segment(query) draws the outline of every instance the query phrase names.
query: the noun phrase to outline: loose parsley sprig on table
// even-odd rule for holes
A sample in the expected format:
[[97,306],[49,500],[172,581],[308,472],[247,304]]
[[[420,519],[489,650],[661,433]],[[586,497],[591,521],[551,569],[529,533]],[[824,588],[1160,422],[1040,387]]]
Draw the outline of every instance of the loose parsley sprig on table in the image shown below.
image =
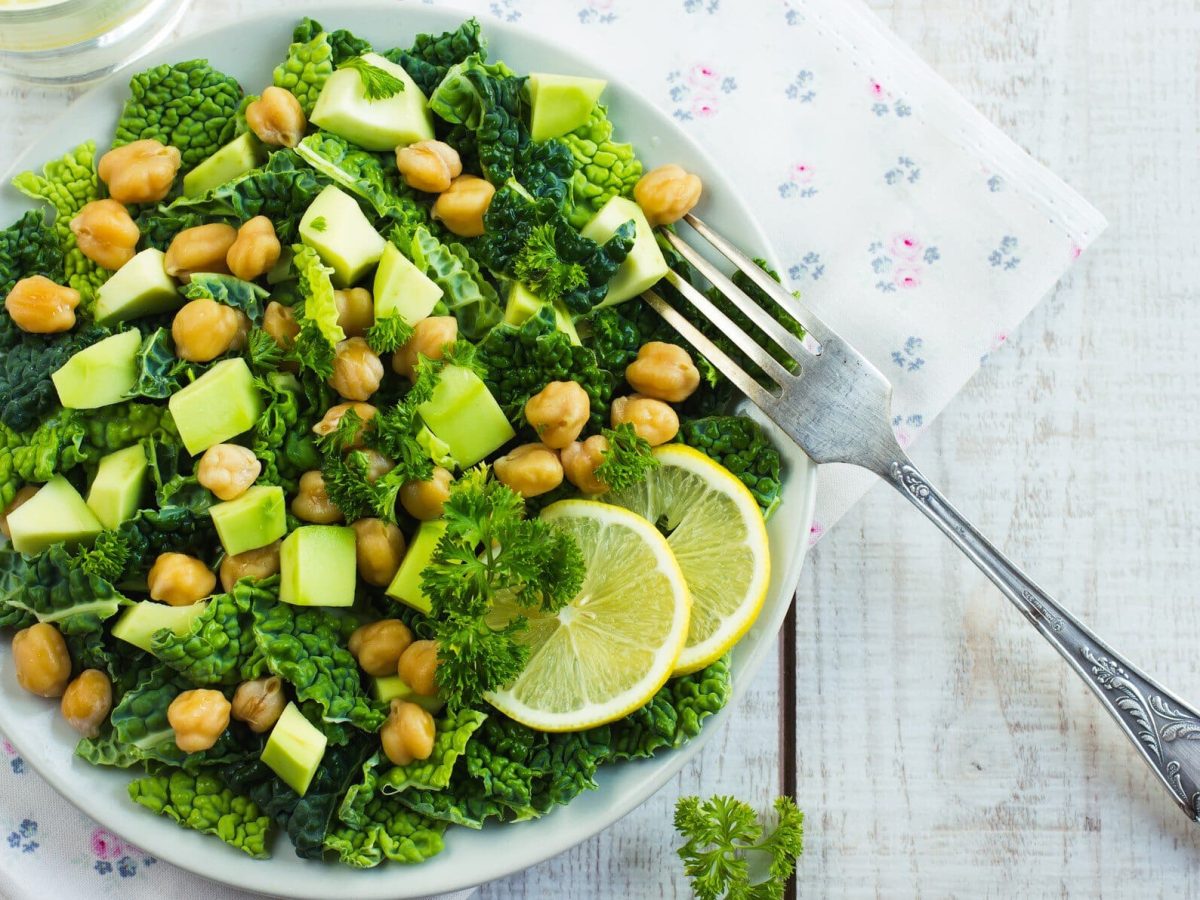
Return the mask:
[[[773,805],[779,822],[764,838],[764,829],[751,805],[732,797],[716,795],[703,802],[697,796],[681,797],[676,804],[674,826],[687,841],[678,851],[696,896],[702,900],[778,900],[783,896],[787,880],[794,872],[796,859],[803,851],[803,816],[792,797],[778,797]],[[752,884],[748,854],[763,853],[769,857],[769,869],[765,880]]]
[[339,66],[339,69],[352,69],[358,72],[364,91],[366,99],[370,101],[388,99],[406,89],[404,83],[400,78],[369,62],[359,55],[347,60]]

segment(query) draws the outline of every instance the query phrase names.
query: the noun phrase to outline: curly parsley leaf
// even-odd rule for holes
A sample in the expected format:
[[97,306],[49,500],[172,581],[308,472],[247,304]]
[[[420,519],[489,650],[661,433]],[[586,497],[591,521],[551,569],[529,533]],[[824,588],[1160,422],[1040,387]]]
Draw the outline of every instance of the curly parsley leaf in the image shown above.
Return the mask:
[[372,101],[388,99],[403,91],[405,87],[404,83],[400,78],[372,63],[360,55],[347,60],[340,65],[338,69],[351,69],[357,71],[367,100]]

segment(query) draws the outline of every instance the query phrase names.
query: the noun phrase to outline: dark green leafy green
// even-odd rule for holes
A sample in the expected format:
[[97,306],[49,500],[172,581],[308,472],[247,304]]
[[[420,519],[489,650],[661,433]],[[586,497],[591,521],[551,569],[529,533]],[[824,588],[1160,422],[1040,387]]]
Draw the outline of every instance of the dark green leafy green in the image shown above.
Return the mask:
[[458,243],[444,244],[424,226],[419,226],[410,232],[402,228],[392,229],[391,240],[418,268],[443,290],[441,303],[457,319],[460,335],[471,340],[478,340],[503,319],[503,313],[496,290],[486,278],[466,247]]
[[758,423],[744,416],[712,416],[699,419],[685,419],[681,424],[678,440],[699,450],[722,465],[740,479],[754,496],[766,518],[780,502],[782,489],[781,456]]
[[234,793],[216,776],[206,773],[191,774],[181,771],[173,771],[168,775],[148,776],[131,781],[128,789],[131,800],[159,814],[167,816],[181,826],[215,836],[257,859],[265,859],[270,855],[266,847],[270,829],[270,818],[262,813],[252,799]]
[[290,92],[297,98],[306,117],[311,114],[324,83],[334,70],[333,47],[326,33],[318,29],[317,33],[304,40],[298,39],[289,46],[286,59],[273,71],[273,84]]
[[461,125],[474,134],[479,160],[485,175],[492,183],[499,184],[513,176],[518,149],[529,141],[528,130],[523,121],[523,92],[526,79],[518,76],[502,63],[487,64],[478,54],[473,54],[449,68],[444,77],[429,98],[430,111],[452,125]]
[[323,176],[368,202],[378,216],[396,221],[409,231],[428,222],[428,210],[415,199],[414,192],[400,179],[394,157],[371,153],[353,146],[342,137],[325,131],[318,131],[302,139],[295,151],[302,160]]
[[55,229],[47,219],[43,209],[26,211],[19,219],[6,229],[0,231],[0,296],[7,295],[18,280],[35,275],[41,275],[60,283],[64,277],[63,255]]
[[[60,406],[57,393],[50,376],[74,354],[108,336],[110,331],[94,326],[86,326],[58,335],[48,336],[33,334],[22,334],[14,344],[5,348],[0,359],[0,422],[16,431],[25,431],[34,427],[52,411]],[[7,313],[0,313],[0,317],[7,318]]]
[[427,97],[431,95],[445,76],[450,67],[463,61],[473,54],[484,55],[485,45],[478,21],[472,17],[454,30],[437,35],[429,34],[417,34],[412,47],[407,50],[397,48],[381,54],[387,59],[402,66],[414,80]]
[[263,302],[269,293],[263,288],[253,283],[229,275],[209,273],[196,273],[179,289],[187,299],[209,299],[234,308],[246,314],[255,325],[260,324],[263,316]]
[[241,581],[230,592],[211,597],[204,612],[193,621],[186,632],[178,634],[168,629],[157,631],[152,638],[152,651],[158,659],[198,686],[235,686],[244,678],[244,671],[257,649],[252,626],[251,606],[258,599],[273,603],[277,596],[277,581],[264,582]]

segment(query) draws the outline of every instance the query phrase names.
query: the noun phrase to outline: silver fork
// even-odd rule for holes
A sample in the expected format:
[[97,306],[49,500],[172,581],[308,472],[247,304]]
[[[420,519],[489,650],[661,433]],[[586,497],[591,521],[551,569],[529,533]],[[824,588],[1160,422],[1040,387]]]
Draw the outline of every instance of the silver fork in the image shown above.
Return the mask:
[[1100,700],[1177,803],[1193,821],[1200,821],[1200,713],[1135,667],[1042,590],[976,530],[921,473],[898,444],[890,425],[892,386],[878,370],[761,269],[752,260],[693,215],[685,217],[688,224],[806,329],[806,339],[798,339],[676,233],[666,232],[666,238],[689,263],[800,367],[795,372],[784,366],[686,280],[672,272],[667,279],[685,299],[714,324],[759,368],[773,386],[764,387],[653,290],[642,298],[818,463],[840,462],[861,466],[885,479],[923,513],[982,570],[1068,662]]

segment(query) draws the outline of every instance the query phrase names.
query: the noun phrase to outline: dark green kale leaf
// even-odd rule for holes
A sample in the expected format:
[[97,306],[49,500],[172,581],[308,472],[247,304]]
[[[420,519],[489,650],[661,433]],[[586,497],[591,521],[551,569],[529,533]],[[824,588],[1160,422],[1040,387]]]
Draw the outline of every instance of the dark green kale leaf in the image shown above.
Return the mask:
[[782,484],[780,455],[758,423],[746,416],[712,416],[699,419],[683,420],[677,440],[701,451],[737,476],[753,494],[765,517],[769,516],[781,500]]
[[44,210],[28,210],[23,216],[6,229],[0,231],[0,296],[7,295],[18,280],[35,275],[41,275],[61,284],[64,278],[63,255],[54,227],[47,219]]
[[493,184],[500,184],[513,176],[518,150],[529,141],[528,129],[523,122],[523,92],[526,79],[517,75],[502,63],[486,64],[478,54],[474,54],[450,67],[430,97],[430,109],[447,123],[464,126],[475,134],[479,160],[485,175]]
[[181,292],[187,299],[210,299],[238,310],[246,314],[255,325],[260,324],[263,316],[263,301],[268,297],[268,292],[258,285],[229,275],[210,273],[196,273],[191,276],[188,282],[181,287]]
[[407,50],[396,48],[381,54],[387,59],[402,66],[414,80],[426,96],[431,95],[445,76],[450,67],[462,62],[473,54],[484,57],[486,44],[481,34],[479,22],[473,17],[464,22],[457,29],[437,35],[429,34],[417,34],[412,47]]
[[[91,326],[52,336],[24,334],[15,345],[5,348],[0,361],[0,422],[19,433],[34,428],[45,417],[59,406],[58,396],[50,376],[74,354],[108,336],[110,332],[104,328]],[[8,319],[7,313],[0,313],[0,318]]]

